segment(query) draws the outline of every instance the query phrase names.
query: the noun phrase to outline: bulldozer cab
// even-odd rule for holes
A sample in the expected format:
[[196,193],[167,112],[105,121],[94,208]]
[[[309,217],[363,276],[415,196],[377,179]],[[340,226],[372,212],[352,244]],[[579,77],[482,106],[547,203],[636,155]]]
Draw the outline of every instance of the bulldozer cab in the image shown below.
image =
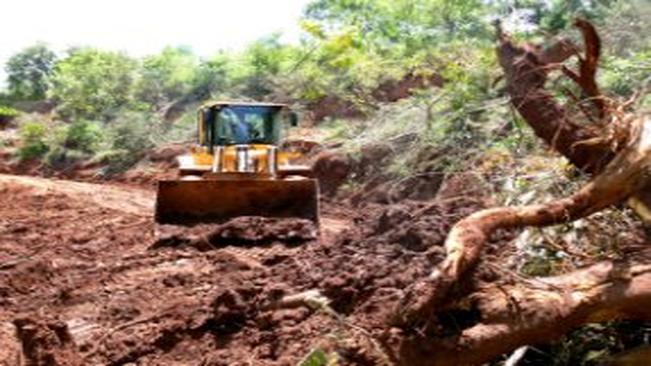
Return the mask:
[[215,103],[204,106],[200,109],[198,118],[199,144],[206,147],[249,144],[278,145],[282,137],[284,127],[288,124],[295,125],[297,118],[295,113],[291,112],[285,104],[271,104],[255,103],[249,104]]

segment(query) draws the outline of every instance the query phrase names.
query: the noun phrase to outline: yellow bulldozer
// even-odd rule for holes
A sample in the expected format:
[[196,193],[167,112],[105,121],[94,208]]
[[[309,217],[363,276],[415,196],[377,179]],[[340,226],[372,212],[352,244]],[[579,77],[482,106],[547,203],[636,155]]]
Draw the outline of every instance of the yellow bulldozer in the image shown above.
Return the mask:
[[301,153],[282,150],[280,145],[287,126],[297,125],[297,115],[286,104],[227,102],[211,102],[200,107],[198,111],[198,142],[190,150],[189,154],[178,157],[179,175],[177,179],[159,181],[156,200],[155,217],[156,222],[162,224],[192,225],[198,223],[217,223],[241,216],[256,216],[286,218],[291,217],[308,219],[318,223],[318,182],[311,177],[311,169],[306,166],[291,164]]

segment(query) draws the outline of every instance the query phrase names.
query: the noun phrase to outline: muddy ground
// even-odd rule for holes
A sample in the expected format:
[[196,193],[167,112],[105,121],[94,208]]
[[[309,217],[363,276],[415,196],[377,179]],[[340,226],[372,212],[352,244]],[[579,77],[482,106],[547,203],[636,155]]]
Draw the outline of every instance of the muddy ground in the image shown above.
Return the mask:
[[[0,346],[5,364],[52,365],[296,365],[315,348],[339,354],[339,364],[376,365],[386,357],[378,340],[403,289],[415,279],[426,275],[442,256],[442,244],[448,229],[457,219],[485,205],[479,199],[459,198],[430,203],[406,203],[389,206],[371,205],[355,208],[323,201],[320,233],[309,221],[244,218],[219,226],[204,226],[180,231],[176,228],[155,226],[152,219],[154,190],[145,188],[85,183],[20,176],[0,175]],[[330,301],[329,307],[299,305],[284,306],[280,299],[314,289]]]

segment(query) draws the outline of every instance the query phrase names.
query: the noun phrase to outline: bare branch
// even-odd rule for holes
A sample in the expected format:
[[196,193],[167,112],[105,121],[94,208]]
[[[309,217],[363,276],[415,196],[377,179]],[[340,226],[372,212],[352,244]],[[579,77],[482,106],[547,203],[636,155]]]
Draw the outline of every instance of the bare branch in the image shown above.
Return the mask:
[[601,48],[601,40],[593,25],[588,21],[581,19],[576,19],[574,24],[582,33],[584,39],[585,49],[584,57],[579,56],[579,74],[575,73],[563,65],[562,72],[580,86],[585,96],[597,109],[597,115],[601,120],[607,116],[607,107],[605,98],[602,95],[596,81],[596,74],[599,63]]
[[[514,106],[538,136],[573,163],[578,168],[591,173],[599,173],[615,155],[609,144],[595,144],[575,145],[578,141],[595,140],[602,137],[602,131],[583,127],[581,123],[573,123],[569,112],[556,101],[553,95],[544,88],[550,69],[559,68],[580,85],[584,84],[590,89],[591,82],[583,83],[582,75],[592,75],[591,68],[597,66],[594,56],[586,57],[591,63],[584,62],[584,74],[577,74],[559,64],[576,53],[576,47],[569,41],[561,40],[545,50],[538,46],[529,44],[517,45],[498,28],[498,45],[497,50],[499,61],[503,69],[509,95]],[[591,55],[599,48],[591,46]]]

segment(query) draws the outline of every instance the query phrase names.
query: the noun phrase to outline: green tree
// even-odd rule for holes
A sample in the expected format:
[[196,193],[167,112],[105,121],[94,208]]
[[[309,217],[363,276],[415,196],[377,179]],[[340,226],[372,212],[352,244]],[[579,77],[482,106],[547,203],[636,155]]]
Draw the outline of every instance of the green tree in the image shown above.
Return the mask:
[[321,23],[325,29],[341,29],[347,26],[356,28],[363,35],[360,39],[365,48],[378,50],[389,55],[396,50],[407,55],[415,53],[423,48],[430,48],[438,42],[467,37],[490,36],[485,18],[490,8],[481,0],[468,0],[462,1],[446,0],[318,0],[308,5],[305,14],[305,18]]
[[144,59],[140,72],[141,77],[136,86],[136,99],[145,103],[153,110],[159,110],[170,103],[177,103],[186,104],[204,100],[216,93],[226,91],[229,84],[230,62],[230,55],[221,53],[212,59],[207,61],[202,60],[192,53],[190,49],[182,47],[167,47],[159,54],[147,57]]
[[568,28],[572,25],[573,19],[577,17],[581,17],[589,19],[594,22],[601,22],[608,17],[611,10],[610,8],[618,2],[617,0],[600,0],[596,1],[578,0],[555,0],[550,3],[548,8],[543,11],[540,21],[540,25],[547,31],[556,32]]
[[7,74],[8,87],[10,99],[18,100],[40,100],[44,99],[49,88],[49,78],[52,72],[57,58],[55,53],[43,44],[37,44],[27,48],[12,56],[8,61],[5,67]]
[[448,58],[453,59],[465,50],[490,47],[493,37],[489,16],[493,7],[485,1],[477,0],[454,1],[450,0],[315,0],[307,6],[301,25],[308,35],[303,42],[310,56],[291,76],[297,95],[310,100],[317,100],[327,95],[355,104],[359,108],[375,108],[372,93],[381,85],[402,79],[406,73],[430,75],[444,65]]
[[137,73],[138,62],[122,53],[97,50],[92,48],[82,48],[71,51],[68,57],[57,63],[52,78],[51,96],[60,103],[60,110],[63,115],[76,118],[95,120],[108,120],[117,113],[119,109],[130,105],[133,101],[132,96]]
[[249,97],[259,99],[271,94],[282,86],[276,84],[275,78],[283,73],[287,68],[288,62],[292,61],[295,50],[291,46],[285,45],[280,42],[280,34],[274,34],[260,39],[248,46],[240,57],[240,66],[232,70],[234,79],[236,84],[241,85],[239,92]]
[[181,47],[167,47],[159,54],[147,57],[144,60],[140,71],[141,77],[137,85],[137,90],[136,95],[138,99],[150,105],[155,109],[161,108],[164,104],[181,98],[187,95],[192,89],[194,81],[198,79],[199,71],[199,60],[189,49]]
[[200,65],[195,79],[193,82],[193,88],[189,96],[192,101],[198,101],[203,99],[207,99],[216,94],[229,94],[232,87],[232,76],[231,74],[233,61],[231,55],[225,52],[220,52],[210,60],[202,61]]

